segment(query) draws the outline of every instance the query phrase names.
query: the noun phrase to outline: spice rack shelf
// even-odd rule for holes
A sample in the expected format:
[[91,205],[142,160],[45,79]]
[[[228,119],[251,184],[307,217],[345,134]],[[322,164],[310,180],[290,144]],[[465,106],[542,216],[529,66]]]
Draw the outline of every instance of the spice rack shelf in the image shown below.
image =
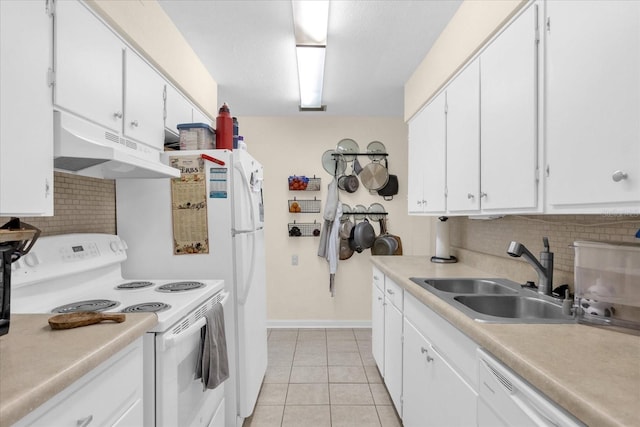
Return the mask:
[[315,198],[312,200],[307,199],[301,200],[295,198],[292,200],[288,200],[288,208],[290,213],[321,213],[321,201]]
[[312,223],[299,223],[294,221],[293,223],[288,223],[288,233],[290,237],[318,237],[320,234],[321,225],[316,220]]
[[314,177],[298,176],[293,175],[288,177],[288,187],[290,191],[320,191],[321,187],[321,178]]

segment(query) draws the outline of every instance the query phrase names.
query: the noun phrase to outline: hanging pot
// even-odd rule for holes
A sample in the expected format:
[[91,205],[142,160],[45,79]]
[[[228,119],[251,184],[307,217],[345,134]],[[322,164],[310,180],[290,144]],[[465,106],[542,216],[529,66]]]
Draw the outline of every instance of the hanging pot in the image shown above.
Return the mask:
[[341,239],[349,239],[352,230],[354,226],[353,224],[349,218],[347,218],[347,219],[341,222],[339,230],[339,235]]
[[389,235],[386,229],[386,222],[385,218],[379,219],[380,225],[380,234],[375,240],[371,249],[372,255],[393,255],[398,248],[398,242],[393,236]]
[[360,253],[365,249],[371,248],[374,242],[375,238],[375,232],[372,226],[366,218],[363,221],[357,224],[354,228],[354,236],[355,250]]
[[398,194],[398,179],[396,175],[391,175],[390,173],[388,181],[385,186],[378,190],[378,194],[383,197],[386,201],[392,200],[394,195]]
[[343,190],[349,193],[354,193],[359,187],[359,181],[356,175],[352,174],[353,175],[345,175],[341,176],[338,180],[338,187]]
[[339,254],[339,258],[340,260],[344,260],[349,259],[353,255],[354,251],[355,250],[350,247],[349,239],[341,238],[340,241]]

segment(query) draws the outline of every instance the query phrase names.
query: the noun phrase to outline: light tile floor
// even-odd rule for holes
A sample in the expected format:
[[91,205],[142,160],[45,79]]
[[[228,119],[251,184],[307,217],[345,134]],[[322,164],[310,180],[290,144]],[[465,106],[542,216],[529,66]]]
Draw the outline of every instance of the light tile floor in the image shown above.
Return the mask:
[[244,427],[398,427],[402,425],[397,415],[371,353],[371,329],[271,329],[268,338],[268,367],[253,415],[245,420]]

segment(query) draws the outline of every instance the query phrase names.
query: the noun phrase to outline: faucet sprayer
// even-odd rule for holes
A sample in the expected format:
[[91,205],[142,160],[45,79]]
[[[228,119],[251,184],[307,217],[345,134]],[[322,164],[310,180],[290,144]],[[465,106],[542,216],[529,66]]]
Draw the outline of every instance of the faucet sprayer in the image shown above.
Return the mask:
[[539,279],[538,288],[538,293],[546,295],[551,295],[552,291],[553,273],[553,264],[554,254],[550,251],[548,239],[547,237],[543,237],[544,250],[540,254],[540,263],[535,257],[524,245],[518,242],[514,241],[511,242],[507,250],[508,255],[515,257],[521,257],[531,264],[536,271]]

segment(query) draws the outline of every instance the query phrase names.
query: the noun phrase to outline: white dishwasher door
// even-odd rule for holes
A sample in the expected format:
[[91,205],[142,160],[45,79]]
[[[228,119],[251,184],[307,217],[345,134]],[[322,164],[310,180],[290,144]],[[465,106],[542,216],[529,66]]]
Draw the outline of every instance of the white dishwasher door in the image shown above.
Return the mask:
[[585,426],[580,421],[559,407],[485,351],[478,349],[479,363],[479,380],[478,427],[493,427],[502,426],[506,427],[551,426],[563,427],[568,426]]

